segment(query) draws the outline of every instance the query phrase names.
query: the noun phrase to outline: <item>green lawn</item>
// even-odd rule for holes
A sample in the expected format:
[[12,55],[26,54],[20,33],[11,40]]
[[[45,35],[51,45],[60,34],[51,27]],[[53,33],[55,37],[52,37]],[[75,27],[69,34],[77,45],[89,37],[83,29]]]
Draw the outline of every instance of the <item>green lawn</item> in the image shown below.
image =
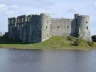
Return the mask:
[[[4,37],[0,37],[0,48],[6,48],[19,49],[64,49],[77,50],[87,50],[96,49],[96,43],[93,44],[93,46],[89,46],[87,42],[88,41],[81,40],[80,38],[79,43],[79,45],[77,46],[70,44],[70,41],[66,38],[68,37],[60,36],[54,36],[49,39],[41,43],[27,44],[25,44],[19,41],[15,41]],[[71,37],[71,39],[74,39],[74,37]]]

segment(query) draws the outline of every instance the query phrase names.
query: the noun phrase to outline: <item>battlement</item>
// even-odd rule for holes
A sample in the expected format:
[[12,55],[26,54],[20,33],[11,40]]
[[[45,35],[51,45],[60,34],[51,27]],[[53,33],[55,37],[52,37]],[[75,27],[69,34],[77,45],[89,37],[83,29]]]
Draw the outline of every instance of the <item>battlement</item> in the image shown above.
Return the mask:
[[8,25],[13,24],[15,24],[16,20],[16,18],[14,17],[12,18],[8,18]]
[[17,17],[17,22],[18,24],[23,23],[25,22],[26,16],[27,15],[22,15]]
[[19,24],[27,22],[31,22],[37,19],[40,19],[40,16],[45,15],[46,15],[46,17],[51,15],[48,14],[42,13],[39,15],[35,14],[27,15],[28,16],[24,15],[17,16],[17,18],[13,17],[12,18],[8,18],[8,24],[12,24],[16,23]]

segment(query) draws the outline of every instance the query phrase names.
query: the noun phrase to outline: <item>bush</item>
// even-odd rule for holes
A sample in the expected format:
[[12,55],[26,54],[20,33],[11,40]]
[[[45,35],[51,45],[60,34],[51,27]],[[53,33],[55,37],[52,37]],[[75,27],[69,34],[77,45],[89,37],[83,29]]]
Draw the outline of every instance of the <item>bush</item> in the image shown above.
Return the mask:
[[78,46],[80,43],[79,39],[75,37],[71,36],[67,36],[67,40],[69,40],[71,45]]
[[79,46],[80,43],[78,39],[75,39],[71,44],[71,45],[78,46]]
[[67,36],[67,40],[71,41],[72,39],[72,37],[71,36]]
[[91,37],[93,42],[96,42],[96,35],[94,35]]
[[89,41],[86,43],[90,46],[93,46],[94,43],[90,41]]
[[69,40],[71,45],[78,46],[80,43],[79,39],[78,39],[75,37],[68,37],[67,39]]
[[74,41],[74,45],[77,46],[80,44],[79,40],[78,39]]
[[67,40],[72,41],[73,41],[78,38],[71,36],[67,36]]

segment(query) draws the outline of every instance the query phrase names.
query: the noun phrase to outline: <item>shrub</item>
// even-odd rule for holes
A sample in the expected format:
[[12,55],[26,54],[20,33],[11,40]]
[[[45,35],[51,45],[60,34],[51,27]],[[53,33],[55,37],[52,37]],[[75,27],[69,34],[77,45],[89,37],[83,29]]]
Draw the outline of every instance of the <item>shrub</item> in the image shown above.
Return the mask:
[[74,42],[74,45],[77,46],[80,44],[79,40],[77,38]]
[[67,36],[67,40],[71,41],[72,39],[72,37],[71,36]]
[[93,42],[96,42],[96,35],[94,35],[91,37]]
[[74,41],[72,45],[77,46],[80,44],[79,40],[78,39],[74,40]]
[[78,38],[71,36],[67,36],[67,40],[72,41],[73,41]]
[[69,40],[71,45],[78,46],[80,43],[79,39],[75,37],[71,36],[67,36],[67,40]]
[[70,41],[70,44],[75,46],[79,46],[80,42],[79,39],[72,39],[74,40]]
[[90,41],[89,41],[86,43],[90,46],[93,46],[94,43]]

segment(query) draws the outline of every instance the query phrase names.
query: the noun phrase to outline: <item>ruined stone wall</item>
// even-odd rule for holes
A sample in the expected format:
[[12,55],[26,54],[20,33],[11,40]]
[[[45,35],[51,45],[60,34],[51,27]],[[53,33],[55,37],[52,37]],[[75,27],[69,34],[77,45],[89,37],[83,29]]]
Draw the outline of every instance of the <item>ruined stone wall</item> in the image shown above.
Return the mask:
[[13,18],[8,18],[8,29],[9,35],[8,33],[9,38],[15,39],[15,35],[16,37],[15,33],[16,29],[15,31],[16,27],[16,18],[15,17]]
[[32,26],[32,22],[30,21],[32,16],[33,15],[28,15],[27,18],[26,27],[24,28],[27,28],[27,41],[28,43],[32,42],[31,35],[32,37],[32,32],[31,31],[33,30]]
[[25,22],[24,24],[25,20],[25,15],[21,15],[23,16],[18,16],[17,19],[17,26],[18,28],[17,35],[19,39],[19,40],[23,41],[24,35],[23,37],[24,30],[23,32],[24,28]]
[[41,30],[42,26],[41,28],[41,22],[40,15],[30,15],[26,16],[24,15],[20,15],[22,16],[18,16],[15,20],[15,18],[9,18],[8,20],[9,22],[8,27],[9,31],[8,29],[9,34],[9,38],[12,38],[20,40],[23,42],[29,42],[27,43],[36,42],[41,42]]
[[41,26],[40,19],[40,15],[31,15],[33,16],[29,16],[29,20],[30,19],[28,24],[29,32],[28,30],[29,34],[28,42],[41,42]]

